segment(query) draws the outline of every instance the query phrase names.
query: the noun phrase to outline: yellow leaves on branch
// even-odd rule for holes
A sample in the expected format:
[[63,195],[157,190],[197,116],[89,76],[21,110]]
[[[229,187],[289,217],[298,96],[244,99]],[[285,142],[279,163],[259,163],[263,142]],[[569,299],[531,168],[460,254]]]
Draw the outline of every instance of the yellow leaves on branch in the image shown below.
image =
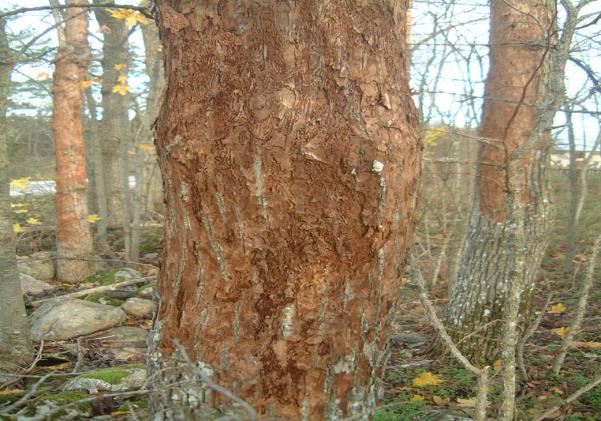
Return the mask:
[[122,70],[126,68],[127,66],[126,64],[118,63],[119,64],[115,64],[114,67],[115,70]]
[[97,221],[101,219],[101,218],[99,215],[95,214],[89,214],[87,218],[87,221],[92,224],[96,223]]
[[558,303],[552,306],[551,306],[547,312],[547,313],[552,314],[560,314],[565,312],[566,310],[566,308],[564,304],[562,303]]
[[26,222],[30,225],[38,225],[42,223],[37,219],[32,217],[31,217],[26,220]]
[[555,334],[561,337],[563,337],[566,333],[568,329],[568,328],[564,326],[565,327],[561,327],[553,329],[552,330]]
[[120,83],[113,86],[112,91],[114,93],[118,93],[123,96],[124,96],[128,93],[130,89],[128,85],[121,83]]
[[148,143],[140,143],[138,146],[140,150],[142,150],[144,152],[150,151],[152,149],[152,145]]
[[30,185],[30,181],[31,177],[26,177],[22,178],[16,179],[10,181],[10,187],[19,189],[24,190],[28,189]]
[[80,82],[80,84],[81,88],[85,90],[91,86],[93,82],[92,80],[84,80]]
[[437,141],[443,136],[449,133],[448,132],[447,130],[443,128],[437,128],[435,129],[430,129],[426,130],[426,133],[423,141],[424,145],[436,144]]
[[19,223],[15,223],[11,225],[14,233],[17,234],[23,231],[23,230],[20,224]]
[[42,80],[47,79],[49,77],[49,73],[45,71],[41,71],[36,74],[37,79]]
[[129,27],[132,27],[139,23],[143,26],[151,22],[146,16],[144,16],[141,12],[129,9],[125,9],[119,8],[111,11],[111,16],[116,19],[125,20],[125,24]]
[[127,82],[127,76],[123,74],[120,74],[118,77],[118,82],[122,84],[126,84]]
[[28,213],[28,210],[26,209],[18,209],[14,211],[17,214],[23,214]]
[[420,387],[437,385],[445,381],[443,379],[441,376],[434,374],[430,372],[423,372],[412,380],[413,385]]

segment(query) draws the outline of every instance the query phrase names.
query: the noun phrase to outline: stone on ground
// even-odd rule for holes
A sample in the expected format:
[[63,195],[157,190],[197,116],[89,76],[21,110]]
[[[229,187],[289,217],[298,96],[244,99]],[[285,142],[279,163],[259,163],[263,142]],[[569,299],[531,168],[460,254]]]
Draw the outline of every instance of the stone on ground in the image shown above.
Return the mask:
[[18,258],[18,264],[19,272],[24,273],[38,280],[46,281],[55,279],[55,264],[51,254],[47,252],[38,252],[40,253],[35,253],[28,257],[22,257]]
[[134,297],[133,297],[126,300],[124,304],[121,307],[126,313],[134,317],[148,319],[152,318],[153,313],[154,309],[154,305],[153,301]]
[[66,383],[63,387],[64,391],[79,390],[86,390],[95,393],[103,391],[106,392],[121,392],[139,389],[143,387],[146,379],[146,369],[137,365],[126,365],[92,371],[82,374]]
[[34,296],[38,296],[46,294],[51,292],[56,289],[56,287],[43,281],[38,280],[29,275],[24,273],[20,273],[19,275],[22,293],[26,295]]
[[31,338],[36,341],[47,340],[64,340],[79,336],[86,335],[118,325],[126,319],[126,315],[120,308],[99,304],[77,299],[62,301],[53,300],[44,304],[34,311],[31,316]]

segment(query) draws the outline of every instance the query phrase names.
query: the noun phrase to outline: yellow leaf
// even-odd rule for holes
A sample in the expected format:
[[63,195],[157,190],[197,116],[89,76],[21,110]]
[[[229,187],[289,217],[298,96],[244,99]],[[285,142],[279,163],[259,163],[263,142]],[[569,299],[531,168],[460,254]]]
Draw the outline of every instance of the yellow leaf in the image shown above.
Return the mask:
[[96,77],[92,80],[96,83],[102,83],[102,81],[103,81],[101,77]]
[[121,20],[125,19],[133,13],[135,11],[128,9],[119,8],[111,11],[111,16],[117,19]]
[[40,79],[47,79],[49,76],[48,72],[44,71],[41,71],[37,73],[37,78]]
[[114,67],[115,70],[122,70],[126,68],[126,64],[115,64]]
[[411,381],[416,386],[420,387],[425,386],[436,385],[442,383],[444,380],[439,376],[430,372],[423,372]]
[[435,129],[428,129],[425,136],[423,141],[424,145],[434,144],[443,136],[448,133],[446,129],[442,128],[439,128]]
[[84,80],[80,82],[80,85],[82,89],[86,89],[90,87],[92,85],[93,81],[91,80]]
[[145,152],[150,150],[152,149],[152,145],[147,143],[142,143],[138,145],[139,149]]
[[38,225],[42,223],[37,219],[32,217],[31,217],[27,219],[26,222],[31,225]]
[[558,303],[552,306],[551,306],[547,312],[547,313],[552,314],[560,314],[564,312],[565,312],[566,308],[564,304],[562,303]]
[[457,402],[460,406],[473,408],[474,406],[475,408],[475,399],[472,398],[468,399],[457,398]]
[[23,207],[26,206],[26,203],[12,203],[10,204],[11,208],[19,207]]
[[584,342],[574,341],[573,344],[574,346],[578,347],[594,349],[600,349],[601,347],[601,342],[596,342],[592,341]]
[[31,177],[25,177],[23,178],[15,179],[10,181],[10,186],[14,188],[18,188],[22,190],[26,190],[30,185],[29,179],[30,181]]
[[24,214],[28,212],[28,210],[26,209],[20,209],[13,211],[17,214]]
[[498,359],[494,361],[493,366],[494,372],[496,373],[500,372],[502,365],[501,359]]
[[6,389],[1,391],[0,392],[0,396],[19,395],[23,395],[26,391],[22,389]]
[[118,76],[118,82],[122,84],[125,84],[127,80],[127,76],[122,74]]
[[125,96],[129,90],[129,89],[128,85],[122,84],[117,84],[112,88],[112,92],[115,93],[119,93],[120,95]]
[[97,221],[101,219],[98,214],[89,214],[87,218],[87,221],[92,224],[96,223]]
[[568,328],[566,327],[559,327],[561,328],[556,328],[551,330],[557,335],[561,337],[563,337],[567,331]]
[[424,397],[418,394],[414,394],[410,399],[410,401],[423,401],[424,399]]
[[11,225],[14,233],[17,234],[23,231],[23,230],[20,224],[19,223],[15,223]]

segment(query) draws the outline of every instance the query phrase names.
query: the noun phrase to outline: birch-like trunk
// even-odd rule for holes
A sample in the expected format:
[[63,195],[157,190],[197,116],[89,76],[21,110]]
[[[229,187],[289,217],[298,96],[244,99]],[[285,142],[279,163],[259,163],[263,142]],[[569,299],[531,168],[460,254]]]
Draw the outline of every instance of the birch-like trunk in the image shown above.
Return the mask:
[[29,363],[33,357],[28,324],[19,278],[19,274],[17,265],[15,240],[12,225],[12,211],[10,205],[10,180],[8,172],[9,160],[8,154],[6,114],[8,101],[10,78],[14,63],[7,40],[5,27],[6,23],[5,19],[0,19],[0,371],[14,372],[16,368]]
[[[245,0],[221,3],[167,0],[159,2],[159,26],[164,47],[167,86],[156,128],[156,145],[165,187],[166,216],[158,290],[160,298],[149,355],[151,380],[156,389],[150,400],[155,419],[209,419],[211,409],[233,410],[232,402],[195,380],[199,371],[251,404],[259,414],[284,419],[338,419],[352,415],[364,420],[373,414],[381,388],[381,376],[388,353],[389,326],[399,298],[405,249],[413,231],[420,162],[417,115],[409,93],[406,59],[406,1],[378,0],[351,2],[342,0],[289,2]],[[178,341],[196,366],[186,366],[174,349]]]
[[[480,134],[489,141],[480,146],[477,189],[457,276],[452,288],[446,314],[446,326],[468,358],[494,357],[500,351],[499,342],[503,330],[502,321],[506,314],[517,258],[523,265],[520,270],[523,279],[520,317],[526,318],[540,263],[548,241],[550,211],[545,170],[547,158],[548,134],[544,134],[514,166],[514,154],[542,132],[541,123],[546,111],[549,88],[549,62],[553,28],[553,7],[545,0],[521,0],[512,2],[493,0],[491,4],[490,68],[487,83],[482,123]],[[523,224],[524,245],[527,251],[524,257],[516,247],[516,224]],[[523,209],[523,216],[517,217],[512,213],[515,208]],[[519,188],[512,186],[513,178],[518,180]],[[518,168],[519,174],[511,174],[511,168]],[[515,200],[521,204],[517,207],[510,204]]]
[[[57,262],[57,276],[60,281],[72,283],[83,279],[93,273],[93,246],[92,237],[88,221],[85,145],[83,136],[82,113],[84,91],[81,84],[85,78],[89,61],[89,50],[87,38],[87,27],[88,23],[86,9],[71,7],[66,9],[64,28],[59,28],[59,47],[57,52],[53,82],[53,111],[52,126],[54,138],[56,159],[56,198],[57,220],[56,236],[58,257]],[[79,5],[83,3],[78,0],[68,0],[66,5]]]

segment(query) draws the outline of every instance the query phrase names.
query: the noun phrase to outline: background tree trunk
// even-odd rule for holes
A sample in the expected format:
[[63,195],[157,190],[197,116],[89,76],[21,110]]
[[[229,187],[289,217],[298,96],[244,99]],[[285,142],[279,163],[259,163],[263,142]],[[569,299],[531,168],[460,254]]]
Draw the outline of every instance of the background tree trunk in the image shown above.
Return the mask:
[[[527,252],[521,316],[526,317],[537,274],[548,240],[550,210],[545,172],[549,133],[544,133],[533,150],[521,159],[519,167],[519,197],[514,197],[511,171],[513,154],[536,134],[546,105],[548,89],[548,76],[553,9],[545,0],[520,0],[511,4],[501,0],[493,0],[491,4],[491,36],[490,65],[480,135],[489,141],[480,146],[477,188],[468,233],[464,245],[457,277],[453,284],[447,309],[447,326],[467,357],[492,357],[498,353],[500,336],[516,260],[515,224],[523,222]],[[516,221],[511,214],[511,200],[521,201],[525,210],[523,221]]]
[[[53,112],[52,127],[54,136],[56,156],[56,194],[57,222],[56,235],[58,259],[57,264],[57,278],[63,282],[77,282],[93,273],[94,262],[80,259],[90,259],[93,255],[93,247],[91,231],[87,220],[88,212],[86,198],[86,164],[82,122],[83,91],[81,83],[85,78],[89,60],[89,52],[87,40],[87,10],[82,8],[67,8],[65,14],[67,19],[64,25],[64,33],[60,34],[53,81]],[[68,0],[66,4],[82,4],[80,0]]]
[[4,19],[0,19],[0,314],[0,371],[14,371],[16,366],[22,366],[30,362],[33,357],[28,324],[19,278],[16,257],[15,240],[12,225],[12,211],[10,205],[10,180],[8,174],[9,159],[8,155],[6,115],[9,92],[10,78],[14,63],[12,58],[7,39]]
[[196,370],[179,359],[173,345],[177,340],[205,374],[249,403],[261,414],[288,419],[334,419],[353,414],[365,420],[373,413],[381,384],[380,379],[388,353],[389,324],[399,297],[404,252],[413,231],[421,147],[418,138],[418,122],[407,81],[405,33],[407,2],[392,0],[345,1],[261,2],[244,0],[221,7],[172,0],[160,2],[160,30],[165,50],[167,87],[157,124],[157,146],[167,205],[159,286],[160,306],[156,317],[150,355],[152,378],[158,392],[150,399],[156,419],[190,419],[208,417],[207,408],[232,408],[231,402],[212,393],[200,382],[178,385],[173,382],[194,380]]
[[[126,217],[124,209],[125,197],[124,185],[125,168],[123,151],[127,152],[128,145],[126,137],[129,133],[127,125],[128,117],[127,97],[113,91],[114,86],[120,83],[118,79],[120,75],[126,75],[128,62],[128,32],[124,21],[111,16],[111,9],[97,8],[93,10],[97,20],[103,31],[102,85],[101,94],[102,119],[100,123],[100,141],[105,180],[104,184],[107,204],[109,227],[125,227],[129,225],[129,221]],[[104,2],[95,0],[96,5]]]

